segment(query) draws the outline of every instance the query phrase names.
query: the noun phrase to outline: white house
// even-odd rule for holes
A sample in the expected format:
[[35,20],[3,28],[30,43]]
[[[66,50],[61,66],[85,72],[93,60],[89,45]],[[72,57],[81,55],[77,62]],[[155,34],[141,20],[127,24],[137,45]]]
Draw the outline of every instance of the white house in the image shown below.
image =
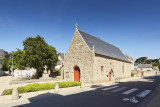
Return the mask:
[[58,53],[58,61],[55,67],[55,69],[61,69],[64,65],[64,59],[65,53]]

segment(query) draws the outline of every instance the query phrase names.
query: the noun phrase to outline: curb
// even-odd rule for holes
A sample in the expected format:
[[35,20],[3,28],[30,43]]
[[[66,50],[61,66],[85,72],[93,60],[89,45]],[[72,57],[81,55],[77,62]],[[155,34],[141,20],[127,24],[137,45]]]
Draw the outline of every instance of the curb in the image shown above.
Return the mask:
[[160,88],[160,84],[157,86],[156,86],[155,90],[152,92],[153,93],[148,96],[135,107],[146,107],[147,105],[148,104],[149,104],[154,97],[155,97],[158,92]]

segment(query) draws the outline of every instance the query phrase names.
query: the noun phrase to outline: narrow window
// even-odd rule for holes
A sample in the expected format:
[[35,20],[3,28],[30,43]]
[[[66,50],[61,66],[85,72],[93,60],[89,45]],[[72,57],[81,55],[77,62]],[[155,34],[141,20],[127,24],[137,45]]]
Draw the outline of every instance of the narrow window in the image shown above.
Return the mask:
[[101,73],[105,72],[104,71],[104,66],[101,66]]

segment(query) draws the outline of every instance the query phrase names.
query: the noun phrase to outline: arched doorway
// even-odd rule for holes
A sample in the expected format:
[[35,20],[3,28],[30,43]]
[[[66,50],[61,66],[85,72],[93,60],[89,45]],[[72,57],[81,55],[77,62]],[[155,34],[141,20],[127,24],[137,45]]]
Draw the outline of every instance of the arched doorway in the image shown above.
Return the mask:
[[109,81],[111,81],[111,70],[109,73]]
[[113,75],[114,76],[113,70],[111,68],[111,71],[109,73],[109,81],[111,81],[111,76]]
[[74,81],[80,82],[80,68],[77,66],[75,66],[74,69]]

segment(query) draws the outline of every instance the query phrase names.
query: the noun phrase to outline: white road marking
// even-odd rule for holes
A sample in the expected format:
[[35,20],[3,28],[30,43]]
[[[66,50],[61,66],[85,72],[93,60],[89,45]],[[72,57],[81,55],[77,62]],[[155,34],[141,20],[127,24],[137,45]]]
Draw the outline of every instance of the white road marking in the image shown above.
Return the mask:
[[145,90],[143,91],[137,95],[135,96],[139,97],[142,97],[143,98],[148,95],[151,91],[152,90]]
[[89,88],[91,89],[87,89],[87,91],[95,91],[97,89],[93,88]]
[[126,89],[128,87],[123,87],[110,91],[112,92],[116,92]]
[[123,98],[123,101],[129,101],[133,103],[138,103],[139,101],[135,99],[137,98],[134,97],[130,97],[132,98]]
[[127,98],[123,98],[123,101],[129,101],[131,99]]
[[111,85],[105,85],[107,86],[102,86],[96,87],[96,89],[103,88]]
[[100,88],[103,88],[108,86],[110,85],[105,85],[107,86],[100,86],[92,88],[87,89],[87,91],[95,91]]
[[136,100],[132,100],[132,103],[138,103],[140,101]]
[[108,90],[119,87],[117,86],[114,86],[110,87],[102,89],[104,91]]
[[129,90],[122,93],[122,94],[129,95],[129,94],[138,90],[137,88],[133,88]]

